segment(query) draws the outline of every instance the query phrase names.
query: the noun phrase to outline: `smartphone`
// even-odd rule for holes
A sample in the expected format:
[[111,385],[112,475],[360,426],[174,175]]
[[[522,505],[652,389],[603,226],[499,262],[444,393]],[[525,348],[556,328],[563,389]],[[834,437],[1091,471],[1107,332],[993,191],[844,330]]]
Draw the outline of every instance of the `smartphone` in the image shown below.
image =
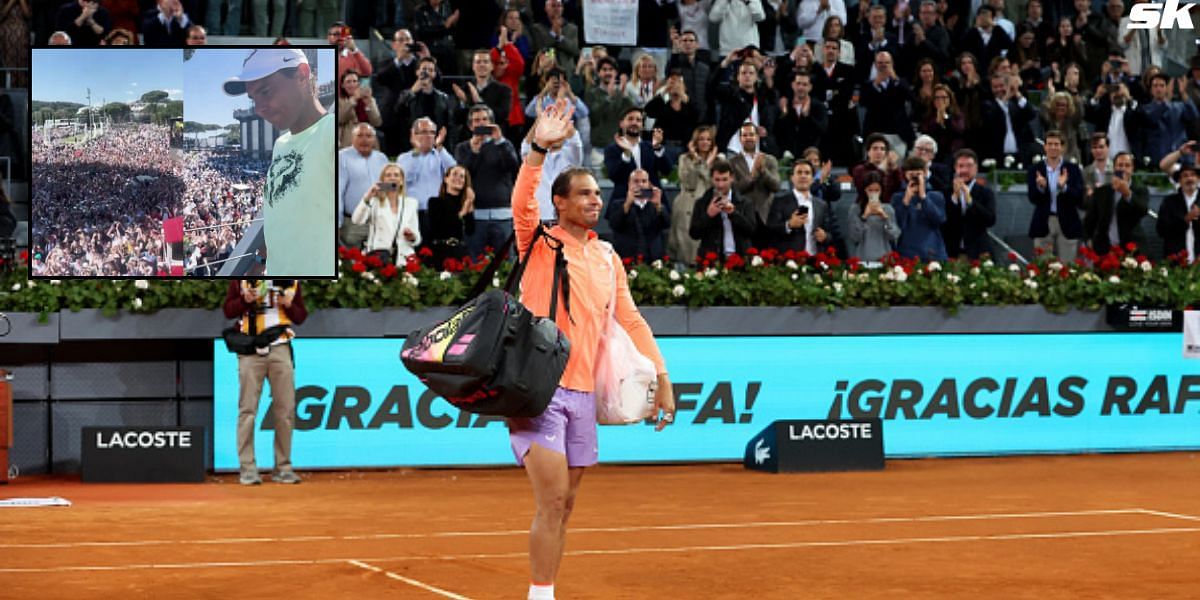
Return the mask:
[[1114,171],[1114,173],[1115,178],[1125,179],[1125,174],[1123,170],[1118,170]]
[[1122,69],[1122,62],[1119,60],[1110,60],[1109,62],[1111,69],[1119,71]]
[[589,62],[592,58],[592,47],[584,47],[580,52],[580,61],[585,62]]
[[479,136],[490,136],[492,133],[492,127],[488,125],[481,125],[473,128],[472,131],[473,134]]
[[641,188],[636,194],[637,198],[648,199],[653,197],[655,192],[654,188]]
[[802,206],[798,207],[797,212],[801,215],[807,215],[809,212],[809,207],[807,206]]

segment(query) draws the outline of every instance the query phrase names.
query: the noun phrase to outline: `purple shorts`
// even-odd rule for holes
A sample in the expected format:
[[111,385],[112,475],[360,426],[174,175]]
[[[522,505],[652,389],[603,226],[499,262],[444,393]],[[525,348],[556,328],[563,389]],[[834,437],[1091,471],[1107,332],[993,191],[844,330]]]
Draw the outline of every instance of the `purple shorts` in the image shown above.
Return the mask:
[[595,465],[598,461],[598,442],[595,401],[593,392],[584,392],[558,387],[545,411],[541,415],[531,418],[507,418],[510,435],[510,443],[518,464],[523,466],[525,457],[533,443],[566,456],[569,467],[585,467]]

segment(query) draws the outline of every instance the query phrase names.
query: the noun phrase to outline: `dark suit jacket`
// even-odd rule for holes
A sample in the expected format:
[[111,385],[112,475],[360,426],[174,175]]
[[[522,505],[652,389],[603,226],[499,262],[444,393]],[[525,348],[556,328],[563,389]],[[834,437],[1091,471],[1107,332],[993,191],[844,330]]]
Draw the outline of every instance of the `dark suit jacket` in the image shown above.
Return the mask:
[[1014,42],[1000,26],[993,26],[990,40],[985,46],[982,36],[977,27],[972,26],[959,41],[957,47],[959,52],[970,51],[977,59],[977,67],[980,73],[986,73],[991,60],[995,57],[1012,48]]
[[[983,100],[981,113],[982,117],[981,131],[983,139],[978,141],[980,145],[976,148],[981,158],[1001,159],[1004,155],[1004,143],[1006,132],[1005,113],[994,99]],[[1032,103],[1025,100],[1023,108],[1019,101],[1009,99],[1008,104],[1008,114],[1011,119],[1019,153],[1024,153],[1033,140],[1031,125],[1036,115]]]
[[[1070,239],[1078,239],[1084,234],[1078,210],[1082,205],[1084,193],[1082,173],[1079,166],[1064,159],[1060,167],[1068,172],[1067,187],[1058,189],[1057,204],[1057,214],[1063,234]],[[1049,233],[1048,219],[1051,213],[1050,177],[1058,178],[1058,172],[1047,174],[1047,165],[1043,160],[1028,170],[1027,177],[1029,200],[1035,207],[1029,227],[1029,236],[1034,238],[1045,237]],[[1045,190],[1039,190],[1036,181],[1036,175],[1039,171],[1048,180]]]
[[[1125,133],[1135,155],[1139,158],[1144,155],[1144,142],[1142,133],[1151,127],[1151,123],[1144,113],[1137,109],[1137,101],[1130,99],[1126,107],[1123,119]],[[1107,132],[1113,109],[1110,97],[1106,95],[1098,100],[1094,99],[1085,104],[1085,120],[1092,124],[1096,132]]]
[[[1157,232],[1162,239],[1164,256],[1170,256],[1186,251],[1186,236],[1189,225],[1186,220],[1188,209],[1186,201],[1181,191],[1165,196],[1160,207],[1156,227]],[[1191,223],[1192,228],[1200,230],[1200,219]],[[1197,239],[1200,239],[1200,231],[1196,231]]]
[[948,254],[951,258],[964,254],[974,260],[984,253],[990,253],[992,249],[988,235],[988,229],[996,223],[996,204],[994,192],[977,181],[970,189],[970,203],[964,212],[958,198],[946,194],[946,219],[941,228]]
[[901,79],[893,79],[885,83],[884,89],[877,89],[873,81],[869,81],[863,84],[861,90],[861,102],[865,112],[863,127],[864,131],[875,133],[885,133],[898,135],[907,145],[911,146],[915,138],[910,117],[906,108],[906,103],[912,95],[908,84]]
[[[155,9],[144,14],[141,30],[144,46],[162,48],[182,48],[186,45],[187,33],[187,27],[179,27],[178,20],[169,22],[170,29],[158,19],[159,11]],[[189,27],[196,23],[191,20],[191,15],[187,15],[189,19]]]
[[[604,162],[609,178],[613,183],[613,191],[609,198],[610,202],[615,201],[623,201],[626,195],[629,177],[637,167],[637,163],[633,159],[625,160],[623,156],[623,150],[615,143],[610,143],[604,150]],[[642,168],[648,172],[652,183],[656,183],[670,172],[673,166],[664,149],[662,156],[656,156],[651,142],[640,141],[638,147]]]
[[856,81],[854,67],[843,63],[837,63],[831,74],[827,74],[823,66],[817,65],[813,68],[811,80],[813,88],[810,94],[813,98],[824,101],[829,111],[829,120],[828,131],[836,132],[836,135],[825,135],[820,146],[822,155],[840,164],[847,164],[861,158],[854,138],[860,131],[857,108],[851,109],[848,106],[852,98]]
[[1085,239],[1090,242],[1093,250],[1099,254],[1106,254],[1110,249],[1109,229],[1113,218],[1115,205],[1119,243],[1123,246],[1128,243],[1132,242],[1142,245],[1140,222],[1148,211],[1148,191],[1145,186],[1137,185],[1131,186],[1131,198],[1114,202],[1116,192],[1110,183],[1096,188],[1091,198],[1084,200],[1085,215],[1083,223]]
[[812,96],[808,114],[802,117],[798,115],[789,101],[788,111],[776,122],[775,135],[780,152],[791,151],[793,156],[802,156],[805,149],[809,147],[820,147],[823,138],[829,128],[829,113],[825,103]]
[[639,256],[647,263],[664,257],[666,250],[666,238],[664,231],[670,227],[671,221],[669,206],[664,193],[661,210],[656,209],[649,201],[644,207],[639,208],[636,203],[630,206],[628,213],[624,209],[624,196],[610,200],[605,215],[613,231],[613,247],[620,256],[637,260]]
[[833,243],[830,221],[831,211],[828,204],[815,194],[811,194],[812,207],[810,211],[808,223],[804,228],[788,231],[787,222],[799,207],[793,190],[789,189],[776,194],[773,200],[766,226],[771,235],[771,246],[782,252],[789,250],[802,251],[806,250],[806,242],[809,228],[821,228],[829,236],[824,243],[818,243],[819,249]]
[[[708,217],[707,208],[713,197],[713,189],[711,188],[696,200],[689,229],[689,235],[700,242],[697,254],[702,257],[711,252],[723,257],[723,245],[724,235],[723,220],[719,214],[715,217]],[[737,253],[742,254],[750,247],[751,238],[755,231],[755,217],[752,206],[741,198],[736,190],[731,190],[735,208],[729,215]]]

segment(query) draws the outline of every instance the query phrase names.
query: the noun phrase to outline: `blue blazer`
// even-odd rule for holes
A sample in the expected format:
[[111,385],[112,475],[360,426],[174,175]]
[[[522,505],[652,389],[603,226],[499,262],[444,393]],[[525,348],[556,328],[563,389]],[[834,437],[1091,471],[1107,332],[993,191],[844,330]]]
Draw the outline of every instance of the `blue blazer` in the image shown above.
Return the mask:
[[[1079,166],[1064,159],[1060,169],[1066,169],[1068,176],[1066,188],[1058,191],[1056,212],[1063,234],[1071,239],[1080,239],[1083,233],[1082,222],[1079,214],[1084,196],[1084,188],[1082,172]],[[1047,236],[1049,232],[1048,219],[1051,214],[1051,201],[1049,179],[1058,177],[1058,172],[1048,174],[1046,162],[1042,161],[1030,168],[1027,174],[1027,183],[1029,199],[1035,207],[1029,228],[1029,236],[1034,238]],[[1039,172],[1048,180],[1045,190],[1038,189],[1036,176]]]

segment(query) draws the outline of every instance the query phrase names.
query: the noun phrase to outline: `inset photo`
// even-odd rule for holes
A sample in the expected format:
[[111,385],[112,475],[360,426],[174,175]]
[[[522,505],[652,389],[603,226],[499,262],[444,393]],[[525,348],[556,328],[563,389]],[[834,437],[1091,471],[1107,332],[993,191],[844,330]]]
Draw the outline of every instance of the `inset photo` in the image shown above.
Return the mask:
[[241,278],[246,277],[335,278],[335,148],[333,101],[333,49],[223,47],[167,50],[131,49],[35,49],[31,265],[34,278],[95,277],[132,277]]

